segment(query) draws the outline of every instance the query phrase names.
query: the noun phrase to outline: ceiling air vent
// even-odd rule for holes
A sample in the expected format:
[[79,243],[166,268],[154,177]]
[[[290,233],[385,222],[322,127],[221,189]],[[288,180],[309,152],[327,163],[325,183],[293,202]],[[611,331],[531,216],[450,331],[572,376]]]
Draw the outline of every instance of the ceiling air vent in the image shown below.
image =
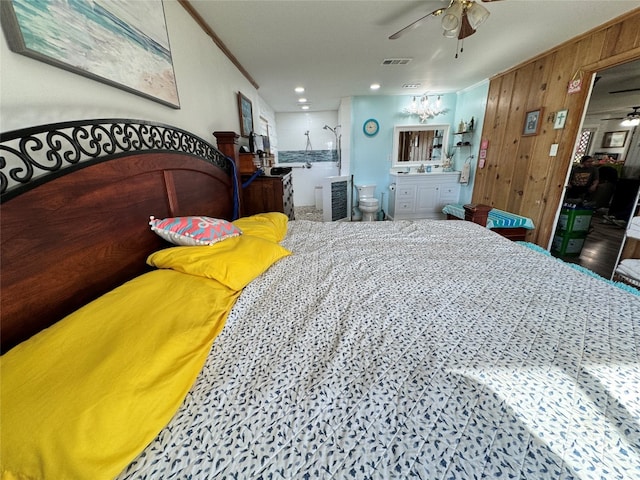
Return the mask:
[[388,58],[390,59],[385,59],[382,61],[382,65],[405,65],[409,63],[412,59],[410,58]]

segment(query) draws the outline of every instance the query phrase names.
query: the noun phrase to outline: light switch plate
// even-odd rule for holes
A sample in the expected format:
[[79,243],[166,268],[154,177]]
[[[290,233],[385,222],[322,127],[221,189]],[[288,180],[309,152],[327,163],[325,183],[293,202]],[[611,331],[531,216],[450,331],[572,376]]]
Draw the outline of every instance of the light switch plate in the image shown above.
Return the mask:
[[558,148],[559,145],[557,144],[552,144],[550,150],[549,155],[553,157],[557,156]]

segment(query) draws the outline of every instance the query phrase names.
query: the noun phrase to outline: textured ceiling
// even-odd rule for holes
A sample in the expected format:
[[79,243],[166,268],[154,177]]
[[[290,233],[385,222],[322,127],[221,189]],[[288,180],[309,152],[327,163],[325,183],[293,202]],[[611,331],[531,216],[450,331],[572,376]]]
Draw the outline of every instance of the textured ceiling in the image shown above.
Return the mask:
[[[484,3],[491,15],[475,34],[464,41],[462,53],[455,59],[457,41],[443,37],[439,18],[432,17],[397,40],[388,40],[389,36],[432,10],[448,4],[448,0],[419,1],[405,0],[370,1],[358,0],[190,0],[192,5],[259,86],[259,95],[277,112],[301,111],[293,88],[302,84],[312,111],[337,109],[341,97],[360,95],[398,95],[455,92],[474,85],[639,6],[638,0],[507,0]],[[407,65],[382,66],[385,58],[411,58]],[[380,90],[373,94],[368,87],[375,82],[381,84]],[[416,90],[402,89],[403,84],[421,84]]]

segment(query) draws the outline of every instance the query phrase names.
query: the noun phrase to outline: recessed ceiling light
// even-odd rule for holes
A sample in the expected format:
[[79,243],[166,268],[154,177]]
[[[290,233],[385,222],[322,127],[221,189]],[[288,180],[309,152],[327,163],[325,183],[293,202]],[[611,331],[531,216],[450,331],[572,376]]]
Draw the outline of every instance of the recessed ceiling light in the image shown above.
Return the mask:
[[305,98],[299,98],[298,101],[300,103],[306,103],[307,101],[307,99]]
[[373,90],[377,90],[381,88],[381,85],[377,83],[374,83],[370,85],[370,89]]
[[303,93],[305,91],[304,87],[296,87],[295,90],[296,93]]
[[304,105],[300,107],[302,108],[300,109],[305,110],[307,110],[311,107],[308,105]]

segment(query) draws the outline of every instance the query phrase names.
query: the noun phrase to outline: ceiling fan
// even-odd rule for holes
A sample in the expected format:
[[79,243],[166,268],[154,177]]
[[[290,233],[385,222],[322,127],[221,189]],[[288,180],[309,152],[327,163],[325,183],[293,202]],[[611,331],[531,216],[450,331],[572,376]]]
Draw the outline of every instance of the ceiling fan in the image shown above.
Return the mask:
[[[443,35],[448,38],[455,38],[462,40],[472,35],[476,32],[476,28],[486,20],[491,13],[479,3],[473,0],[450,0],[448,7],[439,8],[434,10],[403,28],[389,37],[389,39],[397,39],[409,31],[414,29],[421,25],[424,21],[430,17],[437,17],[442,16],[441,22],[443,30]],[[499,0],[480,0],[484,3]]]

